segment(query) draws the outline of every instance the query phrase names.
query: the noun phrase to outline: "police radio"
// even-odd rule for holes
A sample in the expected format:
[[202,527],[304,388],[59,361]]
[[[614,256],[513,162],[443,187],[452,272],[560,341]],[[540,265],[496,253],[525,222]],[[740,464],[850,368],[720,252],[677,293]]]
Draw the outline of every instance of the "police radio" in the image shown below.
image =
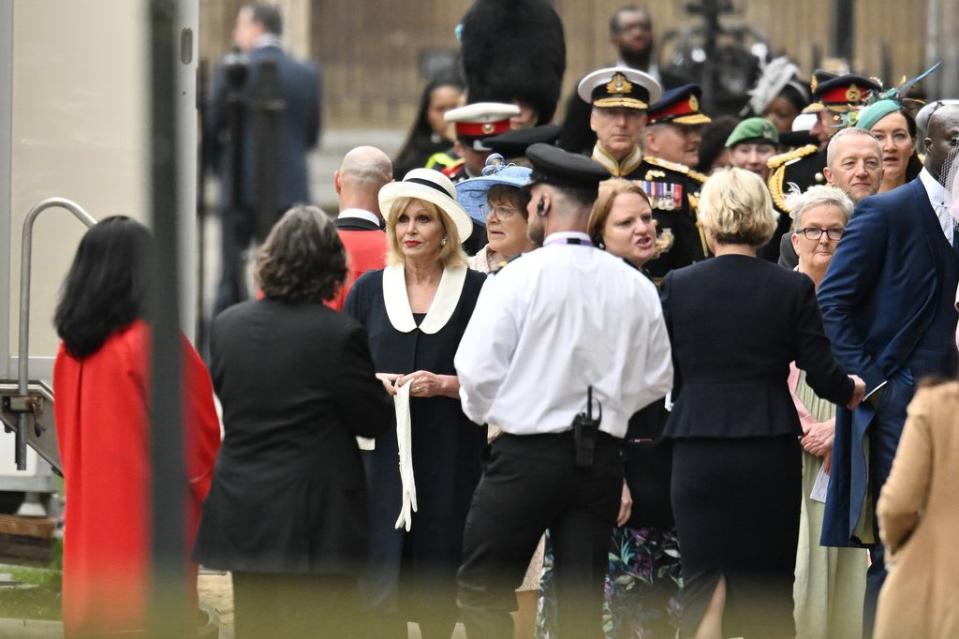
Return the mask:
[[589,468],[593,467],[595,444],[602,417],[602,404],[597,401],[599,412],[598,417],[594,418],[592,414],[593,399],[592,394],[592,386],[588,386],[587,393],[587,407],[585,412],[576,415],[572,423],[574,435],[576,463],[576,468]]

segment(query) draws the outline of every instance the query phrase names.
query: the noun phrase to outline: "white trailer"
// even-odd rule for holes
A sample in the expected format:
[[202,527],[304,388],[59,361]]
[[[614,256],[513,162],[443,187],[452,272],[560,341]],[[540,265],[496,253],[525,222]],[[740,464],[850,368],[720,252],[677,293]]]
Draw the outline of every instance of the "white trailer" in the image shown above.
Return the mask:
[[[150,168],[150,29],[148,0],[0,0],[0,400],[0,416],[7,428],[0,428],[0,491],[50,493],[56,488],[50,466],[57,463],[52,410],[52,366],[58,342],[51,321],[63,279],[85,226],[62,206],[56,205],[40,212],[33,230],[29,315],[23,323],[20,316],[22,234],[28,212],[47,198],[66,198],[97,219],[120,213],[149,222],[151,202]],[[176,209],[180,232],[180,324],[191,337],[196,323],[196,92],[198,0],[178,0],[177,24],[179,39],[176,94],[179,191]],[[18,469],[16,450],[17,411],[24,411],[28,447]],[[19,375],[21,339],[29,336],[26,371],[33,401],[27,403]]]

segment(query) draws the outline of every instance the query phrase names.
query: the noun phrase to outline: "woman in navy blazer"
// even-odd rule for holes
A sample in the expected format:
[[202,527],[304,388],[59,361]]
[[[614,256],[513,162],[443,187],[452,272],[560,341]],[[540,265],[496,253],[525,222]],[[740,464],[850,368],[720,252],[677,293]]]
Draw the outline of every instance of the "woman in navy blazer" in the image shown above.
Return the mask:
[[824,331],[811,279],[756,258],[756,250],[771,238],[776,225],[769,194],[759,177],[742,169],[730,169],[713,175],[704,186],[700,202],[700,220],[716,258],[671,272],[663,283],[664,314],[671,335],[676,376],[673,393],[674,406],[667,423],[666,436],[673,440],[672,500],[683,558],[684,600],[683,636],[793,637],[792,589],[801,501],[801,426],[786,383],[791,360],[807,373],[807,381],[820,396],[844,405],[860,400],[865,384],[844,372],[835,359]]

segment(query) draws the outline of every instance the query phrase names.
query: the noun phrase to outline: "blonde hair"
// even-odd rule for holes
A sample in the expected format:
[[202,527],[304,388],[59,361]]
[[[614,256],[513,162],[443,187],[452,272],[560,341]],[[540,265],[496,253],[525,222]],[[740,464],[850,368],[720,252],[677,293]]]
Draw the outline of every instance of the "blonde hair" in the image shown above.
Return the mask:
[[761,177],[754,173],[741,168],[729,168],[718,171],[709,177],[702,188],[699,201],[699,219],[702,227],[714,237],[718,244],[745,244],[756,247],[762,246],[771,240],[777,226],[777,216],[773,209],[770,193]]
[[419,202],[425,207],[436,215],[444,229],[447,241],[441,247],[439,258],[445,268],[460,266],[467,266],[467,257],[461,246],[462,240],[459,236],[456,225],[448,215],[438,206],[430,202],[416,198],[407,197],[396,199],[386,217],[387,251],[386,261],[389,266],[405,264],[405,256],[401,250],[396,232],[397,221],[401,213],[414,201]]
[[[619,195],[633,193],[642,197],[651,208],[651,203],[647,193],[643,189],[639,181],[633,181],[622,178],[613,178],[602,181],[599,185],[598,196],[591,211],[587,226],[587,232],[597,246],[602,245],[602,234],[614,202]],[[674,239],[672,232],[668,229],[658,232],[658,225],[655,218],[652,223],[654,232],[656,252],[653,259],[658,257],[672,246]]]

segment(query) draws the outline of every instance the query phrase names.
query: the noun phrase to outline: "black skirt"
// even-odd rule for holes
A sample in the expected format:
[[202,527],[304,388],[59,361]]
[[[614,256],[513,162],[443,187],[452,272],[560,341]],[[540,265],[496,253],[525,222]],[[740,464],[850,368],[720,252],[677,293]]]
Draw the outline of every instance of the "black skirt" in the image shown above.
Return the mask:
[[724,636],[763,637],[794,637],[792,591],[801,503],[801,448],[795,435],[733,439],[703,438],[673,440],[673,464],[671,495],[682,558],[684,616],[682,636],[693,636],[721,576],[725,578],[726,594],[723,622]]

